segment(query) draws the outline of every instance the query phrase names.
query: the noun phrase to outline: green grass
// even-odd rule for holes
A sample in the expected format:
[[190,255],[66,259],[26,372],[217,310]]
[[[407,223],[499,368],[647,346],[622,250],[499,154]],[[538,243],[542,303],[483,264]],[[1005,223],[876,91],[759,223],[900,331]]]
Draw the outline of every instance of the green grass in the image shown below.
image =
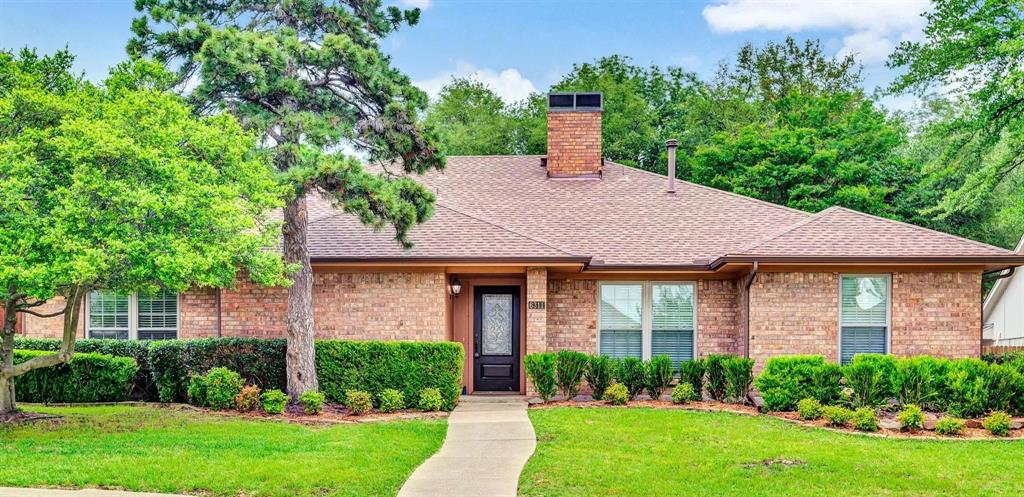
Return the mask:
[[33,406],[29,410],[64,415],[65,419],[56,423],[45,422],[15,427],[0,427],[0,486],[104,487],[138,491],[195,493],[223,496],[394,496],[410,473],[441,446],[447,425],[443,420],[402,421],[324,426],[314,426],[206,415],[200,413],[152,407],[115,407],[45,408]]
[[[898,496],[1024,496],[1024,481],[1019,472],[1024,455],[1024,441],[949,441],[882,439],[796,426],[773,418],[676,410],[555,408],[529,411],[538,437],[538,446],[520,478],[520,494],[526,496],[757,496],[761,497]],[[767,467],[760,462],[772,459],[800,461],[802,465]]]

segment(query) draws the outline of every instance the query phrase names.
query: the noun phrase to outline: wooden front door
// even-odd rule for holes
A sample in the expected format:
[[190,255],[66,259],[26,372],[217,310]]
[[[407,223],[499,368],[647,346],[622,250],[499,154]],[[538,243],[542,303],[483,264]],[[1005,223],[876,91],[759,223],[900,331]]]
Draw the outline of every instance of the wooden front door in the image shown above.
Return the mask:
[[474,390],[479,391],[518,391],[520,383],[520,290],[519,286],[476,286],[474,293]]

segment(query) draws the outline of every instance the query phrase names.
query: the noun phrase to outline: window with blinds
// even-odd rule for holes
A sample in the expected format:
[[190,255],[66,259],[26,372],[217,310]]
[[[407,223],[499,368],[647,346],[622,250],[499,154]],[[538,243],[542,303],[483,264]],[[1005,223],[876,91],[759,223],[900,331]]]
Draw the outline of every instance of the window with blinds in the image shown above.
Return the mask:
[[888,275],[843,275],[840,281],[840,359],[842,364],[848,364],[856,354],[867,353],[888,354],[888,345],[890,306],[890,281]]
[[178,333],[178,296],[175,292],[163,291],[149,295],[126,294],[108,290],[98,290],[90,293],[87,299],[87,329],[89,338],[157,340],[177,338]]
[[695,286],[691,283],[674,283],[652,282],[628,283],[607,282],[600,284],[599,325],[599,353],[615,358],[633,357],[647,359],[653,356],[666,355],[676,364],[693,358],[695,354]]
[[599,352],[613,358],[642,357],[642,350],[643,284],[601,284],[600,291],[599,320],[600,324],[599,337]]

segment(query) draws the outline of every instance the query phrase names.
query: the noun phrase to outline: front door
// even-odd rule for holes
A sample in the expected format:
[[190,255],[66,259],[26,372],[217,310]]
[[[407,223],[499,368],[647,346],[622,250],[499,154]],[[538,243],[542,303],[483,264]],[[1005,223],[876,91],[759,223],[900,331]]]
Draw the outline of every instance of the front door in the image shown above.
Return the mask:
[[476,286],[474,295],[474,391],[519,391],[520,347],[520,288],[516,286]]

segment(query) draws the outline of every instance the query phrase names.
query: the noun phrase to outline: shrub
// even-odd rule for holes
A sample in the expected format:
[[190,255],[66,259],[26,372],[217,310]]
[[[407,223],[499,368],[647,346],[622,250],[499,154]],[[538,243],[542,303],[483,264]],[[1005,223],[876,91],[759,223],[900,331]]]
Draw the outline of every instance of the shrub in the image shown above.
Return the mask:
[[853,411],[840,406],[826,406],[822,408],[822,416],[825,418],[829,425],[836,426],[845,426],[852,419],[854,415]]
[[524,356],[524,363],[525,369],[531,384],[543,402],[547,402],[556,393],[556,385],[555,370],[556,356],[552,353],[535,353]]
[[620,383],[613,384],[605,391],[604,400],[613,405],[625,405],[629,399],[629,392],[626,386]]
[[664,390],[670,386],[674,373],[671,360],[668,356],[663,355],[653,357],[645,365],[645,388],[652,400],[659,400]]
[[816,399],[810,398],[806,398],[799,401],[797,405],[797,411],[801,419],[808,420],[815,420],[821,418],[823,414],[823,407]]
[[617,361],[616,368],[615,379],[627,389],[629,400],[633,400],[643,389],[645,385],[646,369],[644,364],[640,359],[631,357]]
[[924,424],[924,415],[921,408],[914,404],[905,404],[897,417],[904,430],[915,431],[923,428]]
[[589,386],[592,390],[592,395],[594,400],[601,400],[605,391],[611,383],[613,374],[613,362],[609,357],[602,355],[596,355],[590,357],[588,361],[588,365],[585,376]]
[[[69,361],[55,366],[32,370],[15,378],[17,399],[26,402],[57,403],[105,402],[124,401],[129,397],[138,368],[137,362],[128,357],[115,357],[107,354],[87,353],[75,353]],[[14,363],[18,364],[39,356],[51,355],[50,351],[15,350],[14,355]]]
[[268,414],[279,414],[283,412],[288,401],[288,396],[280,390],[272,389],[264,392],[261,397],[262,399],[263,410]]
[[208,407],[207,398],[207,394],[206,375],[192,375],[189,380],[189,384],[187,392],[188,400],[189,404],[199,407]]
[[437,388],[425,388],[420,392],[418,405],[419,409],[426,411],[438,411],[443,407],[444,403],[441,393]]
[[853,414],[852,420],[855,429],[861,431],[878,431],[878,426],[877,419],[875,410],[870,407],[863,407],[856,410]]
[[[299,400],[302,405],[306,414],[313,414],[313,415],[322,413],[326,396],[323,393],[310,390],[300,395]],[[372,409],[372,400],[369,404]],[[365,395],[369,398],[369,393]]]
[[250,385],[242,388],[235,400],[236,409],[241,412],[249,412],[255,410],[261,406],[261,390],[258,386]]
[[707,384],[706,384],[708,393],[711,398],[718,401],[724,400],[726,393],[726,384],[725,361],[731,357],[727,355],[709,354],[705,361],[705,365]]
[[987,397],[986,406],[989,410],[1000,411],[1009,411],[1015,398],[1024,394],[1024,376],[1009,364],[994,364],[988,366],[986,375],[987,389]]
[[696,399],[696,395],[691,384],[687,382],[679,382],[672,392],[672,404],[685,404]]
[[[361,415],[370,412],[373,406],[370,393],[365,391],[353,389],[346,391],[345,404],[351,415]],[[440,398],[440,393],[436,391],[438,400]],[[429,409],[433,411],[438,409]],[[304,399],[300,399],[305,403]],[[440,400],[436,404],[440,404]],[[308,409],[306,412],[309,413]]]
[[982,423],[982,426],[996,436],[1007,436],[1009,433],[1011,425],[1011,417],[1006,412],[996,411],[984,419]]
[[[129,397],[150,401],[158,400],[152,373],[148,360],[149,341],[110,339],[80,339],[75,342],[75,353],[95,353],[108,355],[116,357],[129,357],[137,362],[138,368],[133,379]],[[56,351],[60,349],[62,339],[15,337],[14,342],[14,349],[21,350]]]
[[694,400],[699,400],[702,398],[705,372],[705,361],[702,359],[693,359],[695,360],[682,361],[679,368],[680,381],[691,384],[694,394]]
[[186,399],[190,375],[202,374],[216,367],[224,367],[238,373],[246,383],[256,385],[264,389],[284,389],[286,385],[285,370],[285,357],[286,341],[282,339],[242,338],[209,338],[203,339],[149,341],[147,358],[159,400],[163,402],[178,402]]
[[958,436],[962,434],[967,424],[963,420],[951,417],[943,417],[936,422],[935,429],[936,434],[946,436]]
[[565,399],[570,400],[574,399],[578,393],[582,383],[584,375],[586,371],[589,357],[585,354],[574,350],[562,350],[557,353],[555,364],[555,369],[556,381]]
[[757,378],[755,383],[764,400],[766,409],[770,411],[794,411],[799,400],[806,398],[814,398],[823,404],[834,403],[839,397],[840,391],[838,366],[826,362],[822,356],[781,356],[768,359],[762,372]]
[[378,403],[381,411],[387,413],[393,412],[404,408],[405,406],[404,394],[400,391],[395,389],[384,389],[378,396]]
[[865,364],[870,365],[873,369],[879,373],[879,379],[877,387],[878,391],[879,403],[883,402],[887,399],[896,397],[897,393],[896,389],[897,385],[896,360],[892,355],[882,354],[856,354],[852,359],[851,364]]
[[987,399],[988,381],[987,373],[988,365],[977,359],[961,359],[949,362],[945,379],[946,409],[952,414],[961,418],[970,418],[979,416],[985,412]]
[[330,401],[343,403],[346,390],[363,390],[374,396],[389,388],[400,390],[406,399],[418,399],[421,391],[426,388],[436,388],[442,397],[441,410],[451,410],[456,406],[462,390],[463,378],[464,352],[461,344],[452,342],[401,342],[322,340],[317,342],[315,351],[320,390]]
[[856,360],[865,356],[857,355],[852,363],[843,367],[842,371],[846,386],[852,390],[852,403],[854,407],[874,407],[882,404],[885,398],[884,374],[877,362],[870,360]]
[[223,367],[212,368],[205,376],[206,398],[206,402],[207,406],[214,410],[223,410],[230,409],[235,407],[235,401],[241,390],[243,385],[243,381],[240,374]]
[[724,366],[726,381],[726,393],[728,398],[735,402],[741,403],[745,403],[750,386],[753,380],[753,369],[754,361],[753,359],[737,357],[730,357],[724,361]]
[[941,377],[944,367],[943,361],[931,357],[921,356],[917,357],[896,359],[894,380],[896,397],[900,404],[911,404],[919,406],[925,406],[930,405],[939,400],[939,389],[941,385]]

